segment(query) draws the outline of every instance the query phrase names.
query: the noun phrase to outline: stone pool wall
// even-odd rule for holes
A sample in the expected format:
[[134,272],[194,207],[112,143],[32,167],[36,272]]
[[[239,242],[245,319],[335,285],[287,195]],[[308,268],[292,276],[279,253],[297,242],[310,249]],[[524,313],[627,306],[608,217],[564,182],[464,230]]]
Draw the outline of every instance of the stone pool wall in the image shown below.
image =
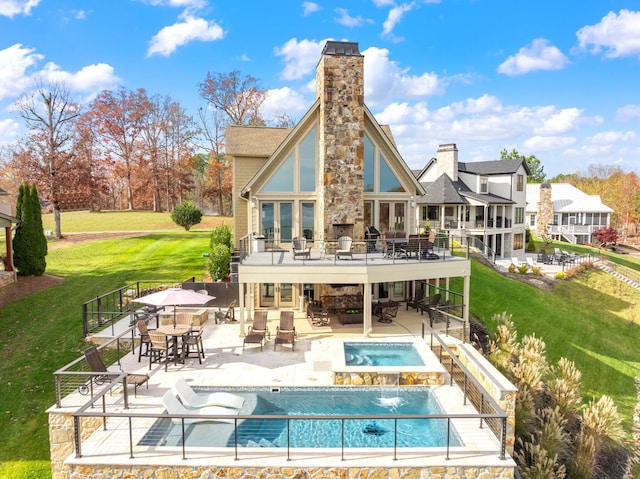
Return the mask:
[[335,467],[313,468],[279,467],[255,467],[177,466],[173,466],[77,465],[71,465],[64,474],[54,475],[52,479],[178,479],[182,478],[199,479],[216,479],[220,478],[237,479],[275,478],[294,479],[343,479],[347,478],[368,479],[422,479],[426,478],[439,479],[514,479],[513,466],[497,467],[449,466],[437,466],[420,468],[380,467]]
[[444,384],[444,373],[438,371],[426,372],[385,373],[381,372],[364,372],[350,371],[346,372],[334,371],[334,385],[363,386],[411,386],[415,385],[424,386],[431,386]]

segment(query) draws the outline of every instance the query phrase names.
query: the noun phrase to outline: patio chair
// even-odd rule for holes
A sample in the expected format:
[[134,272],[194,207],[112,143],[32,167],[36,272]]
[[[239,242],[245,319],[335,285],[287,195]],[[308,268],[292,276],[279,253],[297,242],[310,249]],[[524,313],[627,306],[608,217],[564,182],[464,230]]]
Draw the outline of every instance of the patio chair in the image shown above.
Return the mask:
[[305,237],[295,237],[292,239],[293,251],[293,255],[294,261],[298,257],[302,257],[302,259],[310,259],[311,251],[311,246],[307,247],[306,244],[307,241]]
[[512,265],[518,268],[521,266],[521,263],[520,263],[518,258],[516,257],[512,257]]
[[421,302],[424,300],[424,292],[422,288],[418,288],[416,291],[416,295],[414,297],[407,299],[406,306],[406,311],[407,309],[408,311],[409,307],[415,308],[417,312],[418,311],[420,307]]
[[267,326],[267,321],[268,311],[264,310],[256,310],[254,314],[252,325],[248,327],[247,333],[243,341],[243,351],[246,344],[260,344],[261,352],[266,341],[271,336]]
[[206,406],[196,409],[190,409],[184,406],[178,399],[174,391],[171,390],[166,392],[162,399],[162,403],[168,414],[175,415],[190,415],[213,416],[223,416],[215,418],[207,417],[183,418],[177,417],[171,419],[174,424],[182,424],[183,420],[185,425],[203,422],[209,422],[234,423],[234,418],[228,416],[234,416],[238,414],[238,410],[230,408],[218,406]]
[[295,347],[295,343],[296,333],[294,323],[294,315],[293,311],[284,311],[280,310],[280,320],[278,328],[277,326],[276,336],[274,342],[274,352],[276,349],[278,344],[291,344],[292,350],[293,351]]
[[440,293],[435,293],[428,301],[426,300],[423,301],[420,307],[421,315],[426,311],[428,312],[433,309],[436,309],[440,303],[441,295]]
[[[92,373],[103,373],[105,374],[96,375],[91,378],[90,382],[80,386],[79,391],[82,394],[88,394],[91,386],[91,382],[100,385],[106,382],[110,382],[121,374],[121,372],[112,372],[107,369],[98,350],[94,345],[83,351],[83,353]],[[146,383],[148,388],[148,384],[149,376],[145,374],[134,374],[126,373],[126,384],[134,384],[134,396],[137,396],[137,388],[141,385]]]
[[336,259],[340,259],[344,257],[351,259],[353,259],[352,250],[351,251],[352,243],[352,238],[348,236],[341,236],[338,240],[338,246],[335,253]]
[[534,268],[535,267],[535,263],[533,259],[533,258],[528,256],[526,259],[527,261],[527,263],[530,268]]
[[237,410],[241,408],[245,401],[243,397],[238,395],[226,392],[215,392],[207,394],[199,394],[191,387],[183,377],[179,377],[173,387],[173,390],[184,406],[188,408],[197,409],[209,406],[218,406]]
[[205,359],[204,348],[202,338],[202,330],[201,328],[193,330],[188,334],[182,337],[183,351],[185,358],[190,356],[195,353],[197,356],[200,364],[202,364],[202,360]]
[[152,330],[148,332],[151,343],[149,359],[149,369],[151,369],[153,362],[161,362],[164,358],[165,367],[165,371],[167,371],[169,357],[174,345],[173,340],[162,333]]
[[214,318],[217,325],[220,322],[236,322],[235,315],[235,308],[237,301],[233,300],[229,305],[225,312],[219,311],[215,312]]
[[[140,362],[142,356],[148,356],[150,353],[150,347],[151,343],[148,332],[149,332],[146,320],[140,318],[136,324],[140,336],[139,355],[138,362]],[[143,346],[145,351],[143,352]]]
[[399,305],[397,302],[390,301],[382,306],[379,310],[379,317],[378,321],[382,323],[390,323],[396,318]]

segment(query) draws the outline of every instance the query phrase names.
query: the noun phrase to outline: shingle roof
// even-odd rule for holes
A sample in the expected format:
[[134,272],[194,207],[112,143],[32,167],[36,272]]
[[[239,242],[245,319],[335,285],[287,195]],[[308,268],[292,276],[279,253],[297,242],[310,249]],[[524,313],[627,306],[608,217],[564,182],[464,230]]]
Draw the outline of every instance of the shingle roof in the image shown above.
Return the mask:
[[466,172],[481,175],[487,175],[510,174],[517,172],[518,168],[523,165],[528,175],[530,173],[526,163],[522,160],[490,160],[492,161],[470,162],[458,162],[458,172]]
[[269,157],[278,147],[292,130],[291,128],[255,127],[246,126],[228,126],[225,131],[226,149],[227,154],[234,156]]
[[514,204],[512,200],[491,194],[474,193],[462,180],[452,181],[448,175],[443,174],[433,182],[425,184],[425,188],[426,194],[416,199],[417,204],[465,204],[469,203],[467,198],[473,199],[479,202],[487,204]]
[[[554,206],[554,212],[560,213],[581,212],[588,212],[611,213],[615,211],[603,203],[599,195],[589,195],[568,183],[548,183],[551,187],[551,199]],[[540,184],[527,184],[526,190],[527,204],[527,211],[537,211],[539,199]]]

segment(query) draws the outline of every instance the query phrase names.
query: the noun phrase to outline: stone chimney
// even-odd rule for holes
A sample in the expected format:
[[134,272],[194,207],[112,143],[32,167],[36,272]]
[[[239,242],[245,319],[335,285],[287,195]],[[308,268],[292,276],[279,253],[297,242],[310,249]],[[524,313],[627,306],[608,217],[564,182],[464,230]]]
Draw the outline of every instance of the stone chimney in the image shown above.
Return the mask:
[[547,183],[540,184],[539,199],[537,206],[536,229],[535,233],[537,237],[544,238],[547,236],[547,227],[553,223],[553,219],[554,209],[552,199],[552,190],[551,185]]
[[316,95],[320,103],[319,136],[319,155],[320,169],[323,175],[323,187],[318,200],[324,204],[323,231],[326,240],[332,240],[339,234],[347,234],[355,238],[363,238],[364,234],[364,63],[364,57],[360,54],[357,43],[328,41],[325,46],[316,70]]
[[458,180],[458,152],[456,144],[451,144],[443,144],[439,145],[436,156],[438,177],[440,177],[445,172],[453,182]]

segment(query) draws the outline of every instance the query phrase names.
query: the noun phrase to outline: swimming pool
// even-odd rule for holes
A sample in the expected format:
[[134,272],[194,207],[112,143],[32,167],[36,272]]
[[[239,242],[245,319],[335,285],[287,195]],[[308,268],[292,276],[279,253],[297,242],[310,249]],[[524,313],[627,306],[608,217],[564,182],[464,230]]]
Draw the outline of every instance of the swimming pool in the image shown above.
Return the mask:
[[[316,420],[310,419],[250,419],[238,420],[237,433],[232,424],[210,423],[200,423],[188,426],[185,432],[186,446],[219,447],[233,447],[237,441],[238,447],[287,447],[287,439],[291,448],[339,448],[344,434],[344,443],[346,448],[370,448],[393,447],[395,439],[397,447],[444,447],[447,443],[447,419],[408,418],[371,420],[366,416],[380,415],[443,414],[442,408],[429,387],[397,388],[380,387],[372,388],[315,388],[237,389],[224,389],[245,397],[245,403],[239,412],[240,415],[360,416],[354,419],[343,420],[339,419]],[[142,440],[139,445],[156,446],[182,446],[181,425],[174,425],[169,419],[158,419]],[[462,442],[452,426],[449,441],[449,446],[461,446]]]
[[344,342],[344,346],[345,366],[425,366],[424,361],[412,342]]

